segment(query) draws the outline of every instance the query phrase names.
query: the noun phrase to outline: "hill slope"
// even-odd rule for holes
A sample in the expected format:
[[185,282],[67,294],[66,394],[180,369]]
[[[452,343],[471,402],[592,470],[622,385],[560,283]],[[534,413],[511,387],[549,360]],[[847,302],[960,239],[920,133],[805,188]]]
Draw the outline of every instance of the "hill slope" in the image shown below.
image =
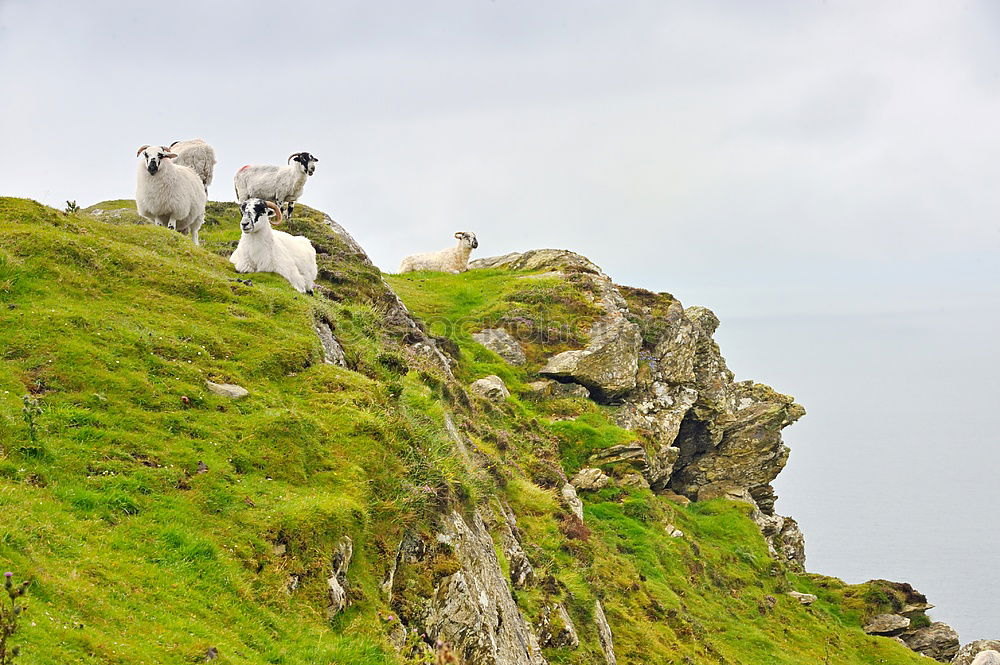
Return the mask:
[[[277,275],[237,276],[225,258],[239,237],[235,204],[211,204],[201,249],[166,229],[138,225],[131,201],[109,202],[70,216],[26,200],[0,198],[0,314],[4,339],[0,375],[0,563],[31,583],[29,616],[15,637],[26,663],[179,663],[203,661],[212,648],[221,663],[426,663],[435,637],[447,638],[467,663],[596,663],[614,654],[618,663],[930,663],[891,640],[863,635],[862,618],[902,603],[894,589],[876,584],[853,588],[802,573],[794,523],[769,512],[768,484],[784,462],[779,430],[802,414],[800,406],[762,385],[733,383],[712,341],[710,312],[681,307],[671,296],[615,287],[583,258],[558,253],[517,256],[462,275],[408,275],[383,279],[354,241],[322,214],[300,206],[290,231],[308,235],[320,252],[321,286],[316,297],[299,296]],[[484,327],[510,330],[526,356],[524,365],[511,365],[471,337]],[[581,469],[601,467],[608,485],[581,493],[582,521],[568,481]],[[497,401],[478,396],[467,384],[486,375],[498,375],[513,394]],[[244,386],[250,395],[238,401],[208,391],[206,381]],[[23,396],[43,409],[29,426],[22,414]],[[793,589],[821,596],[808,608],[785,593]],[[632,347],[637,355],[633,377],[621,376]],[[537,383],[539,369],[560,382]],[[677,445],[660,445],[672,427]],[[657,384],[678,392],[654,396]]]

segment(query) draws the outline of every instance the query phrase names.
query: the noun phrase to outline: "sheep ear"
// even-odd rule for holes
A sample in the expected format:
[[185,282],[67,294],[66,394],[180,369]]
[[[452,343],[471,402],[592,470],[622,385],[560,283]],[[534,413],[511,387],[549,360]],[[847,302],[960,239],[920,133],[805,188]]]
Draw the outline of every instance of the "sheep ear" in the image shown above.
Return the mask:
[[177,156],[177,154],[167,152],[164,154],[164,158],[176,158]]
[[462,232],[456,232],[453,236],[457,239],[461,239],[464,237],[464,233]]
[[136,156],[138,157],[145,150],[150,147],[148,144],[141,146],[137,151]]

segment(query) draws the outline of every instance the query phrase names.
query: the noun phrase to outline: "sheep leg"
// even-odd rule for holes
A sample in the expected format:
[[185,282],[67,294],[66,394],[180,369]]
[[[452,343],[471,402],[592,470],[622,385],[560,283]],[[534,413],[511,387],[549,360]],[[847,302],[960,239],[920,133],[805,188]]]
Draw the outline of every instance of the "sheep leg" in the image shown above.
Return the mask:
[[287,204],[287,213],[286,218],[290,220],[292,217],[293,212],[294,208],[294,202],[290,200]]
[[194,246],[199,246],[199,234],[197,226],[192,228],[191,235]]
[[167,226],[170,230],[172,230],[176,231],[177,221],[176,219],[171,217],[168,221]]

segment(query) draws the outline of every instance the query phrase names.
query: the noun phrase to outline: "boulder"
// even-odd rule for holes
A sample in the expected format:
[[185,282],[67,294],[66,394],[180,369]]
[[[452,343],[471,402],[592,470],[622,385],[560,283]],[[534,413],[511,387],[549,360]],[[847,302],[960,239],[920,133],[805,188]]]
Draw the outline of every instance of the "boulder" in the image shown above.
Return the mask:
[[812,604],[818,600],[817,596],[813,594],[803,593],[795,591],[791,591],[786,594],[796,599],[803,605],[808,606]]
[[592,467],[582,468],[569,482],[578,490],[599,490],[609,485],[610,479],[601,469]]
[[498,355],[512,365],[523,365],[526,361],[524,350],[515,338],[502,328],[494,328],[483,330],[472,334],[473,339]]
[[560,491],[563,502],[566,506],[576,517],[582,521],[584,517],[583,508],[583,504],[581,500],[577,495],[575,487],[570,483],[565,483]]
[[591,455],[589,463],[595,466],[613,466],[619,464],[626,464],[639,471],[645,471],[648,466],[647,456],[645,450],[639,442],[627,444],[621,444],[605,448]]
[[864,632],[871,635],[888,636],[894,636],[899,635],[910,626],[910,619],[897,614],[880,614],[870,619],[863,627]]
[[668,524],[665,526],[665,530],[668,536],[672,538],[678,538],[683,537],[684,533],[673,524]]
[[573,397],[586,399],[590,397],[590,391],[585,387],[576,383],[569,382],[564,383],[550,379],[542,379],[527,384],[528,389],[532,395],[545,398]]
[[959,650],[959,638],[957,632],[949,626],[941,622],[934,622],[929,626],[900,634],[899,636],[910,649],[940,662],[950,663]]
[[510,396],[509,391],[501,378],[495,375],[490,375],[472,382],[469,386],[469,391],[490,401],[499,402]]
[[[993,651],[1000,652],[1000,640],[989,640],[983,639],[970,642],[961,647],[952,660],[950,665],[973,665],[974,661],[978,654],[984,652]],[[974,665],[986,665],[983,663],[977,663]]]
[[249,391],[242,387],[234,384],[225,383],[221,384],[206,380],[205,384],[208,390],[214,394],[232,399],[241,399],[249,395]]
[[602,319],[595,323],[590,332],[590,343],[586,349],[562,352],[550,358],[540,372],[544,376],[576,382],[588,388],[600,399],[606,401],[621,397],[635,388],[638,369],[638,357],[642,339],[637,325],[619,315]]

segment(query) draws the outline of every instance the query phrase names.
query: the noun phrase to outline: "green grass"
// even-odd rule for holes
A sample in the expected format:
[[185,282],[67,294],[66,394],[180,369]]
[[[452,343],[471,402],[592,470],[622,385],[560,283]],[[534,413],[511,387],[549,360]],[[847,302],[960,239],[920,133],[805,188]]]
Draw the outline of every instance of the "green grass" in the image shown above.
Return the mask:
[[[0,198],[0,566],[31,582],[28,615],[16,637],[25,665],[60,663],[164,664],[201,662],[210,646],[219,649],[219,663],[398,663],[379,614],[392,611],[378,587],[404,529],[430,535],[438,510],[495,505],[494,496],[506,499],[517,513],[540,584],[515,595],[531,621],[545,602],[565,602],[583,641],[578,650],[547,650],[551,663],[602,662],[592,618],[594,598],[601,597],[614,630],[619,663],[821,663],[829,646],[833,663],[917,662],[921,659],[893,643],[864,636],[857,627],[877,594],[777,569],[754,526],[738,504],[712,502],[681,508],[643,491],[610,489],[585,497],[588,535],[572,539],[556,493],[563,472],[572,472],[595,450],[636,436],[611,424],[611,411],[583,399],[531,400],[522,389],[546,354],[579,345],[596,312],[585,294],[563,280],[497,271],[388,277],[431,331],[454,342],[456,383],[408,351],[406,332],[384,318],[391,297],[379,273],[324,224],[322,214],[300,205],[289,231],[308,235],[320,249],[321,279],[317,297],[298,295],[277,275],[238,276],[226,259],[239,237],[235,205],[210,203],[201,249],[175,232],[139,224],[131,201],[108,202],[69,216],[23,199]],[[331,621],[326,616],[326,580],[332,547],[346,533],[356,544],[348,579],[351,607]],[[471,340],[471,331],[516,321],[531,360],[526,368],[512,368]],[[515,394],[499,406],[469,399],[460,385],[490,372],[503,376]],[[350,369],[324,365],[313,325],[328,320],[344,346]],[[444,551],[412,586],[426,591],[455,565]],[[251,395],[235,403],[207,392],[204,380],[242,384]],[[458,452],[443,426],[448,413],[469,440],[475,463]],[[37,441],[31,442],[21,409],[25,393],[38,400]],[[817,591],[821,601],[807,609],[782,593],[789,588]],[[664,536],[667,521],[686,532],[682,540]],[[768,594],[777,598],[774,609],[760,610]]]

